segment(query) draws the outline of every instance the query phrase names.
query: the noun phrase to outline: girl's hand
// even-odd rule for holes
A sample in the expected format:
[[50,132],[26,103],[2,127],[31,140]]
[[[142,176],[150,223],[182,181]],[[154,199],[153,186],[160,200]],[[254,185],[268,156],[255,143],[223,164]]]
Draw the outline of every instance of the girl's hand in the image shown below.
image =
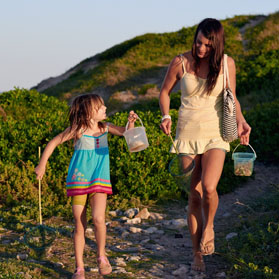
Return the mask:
[[245,122],[242,122],[238,123],[238,135],[240,139],[240,143],[243,145],[248,145],[249,143],[249,137],[251,132],[251,128],[248,124],[248,123],[244,121]]
[[133,123],[138,119],[138,115],[133,111],[130,111],[129,114],[128,119],[129,123]]
[[170,135],[171,133],[171,127],[172,123],[171,119],[164,119],[162,123],[160,125],[161,130],[167,135]]
[[41,166],[40,165],[40,164],[35,168],[36,178],[39,180],[43,179],[42,178],[45,173],[45,167]]

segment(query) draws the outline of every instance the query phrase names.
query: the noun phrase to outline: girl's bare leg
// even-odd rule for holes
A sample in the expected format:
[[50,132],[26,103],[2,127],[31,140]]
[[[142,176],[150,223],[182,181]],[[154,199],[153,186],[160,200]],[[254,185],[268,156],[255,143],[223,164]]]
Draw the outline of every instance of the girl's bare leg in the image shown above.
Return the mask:
[[218,206],[219,200],[217,192],[217,185],[221,176],[223,168],[225,157],[225,152],[220,149],[211,149],[202,155],[201,163],[202,165],[202,184],[203,194],[202,205],[204,217],[204,224],[202,238],[202,246],[204,246],[202,250],[203,254],[212,254],[214,251],[214,229],[213,231],[214,223],[214,219]]
[[75,253],[76,267],[84,268],[83,255],[85,243],[85,232],[87,224],[86,217],[86,206],[80,205],[73,205],[72,208],[75,223],[74,240],[74,249]]
[[103,193],[95,193],[91,199],[90,201],[92,212],[92,216],[94,224],[94,228],[97,246],[97,251],[98,257],[103,256],[105,256],[106,235],[105,212],[106,208],[107,194]]

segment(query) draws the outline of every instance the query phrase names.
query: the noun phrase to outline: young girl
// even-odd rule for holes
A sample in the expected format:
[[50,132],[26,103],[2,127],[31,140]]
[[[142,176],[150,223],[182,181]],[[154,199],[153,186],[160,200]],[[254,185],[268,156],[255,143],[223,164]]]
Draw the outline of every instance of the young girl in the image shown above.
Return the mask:
[[[39,164],[35,169],[37,179],[42,179],[45,172],[46,166],[48,159],[58,145],[71,139],[74,139],[75,147],[74,153],[70,162],[66,183],[67,195],[72,197],[72,209],[75,223],[74,240],[74,244],[76,264],[76,269],[72,278],[77,279],[84,279],[85,275],[83,259],[83,254],[85,243],[85,238],[84,234],[87,226],[86,215],[86,203],[90,203],[94,225],[98,257],[97,261],[100,275],[106,275],[112,272],[112,268],[105,254],[106,231],[105,218],[105,214],[107,194],[112,194],[112,189],[110,181],[109,160],[109,153],[107,139],[108,132],[112,134],[122,136],[126,128],[102,122],[106,117],[106,107],[102,98],[95,94],[85,94],[75,98],[71,106],[69,115],[70,125],[66,130],[55,137],[47,144]],[[139,117],[131,110],[128,119],[129,122],[128,129],[133,128],[135,120]]]

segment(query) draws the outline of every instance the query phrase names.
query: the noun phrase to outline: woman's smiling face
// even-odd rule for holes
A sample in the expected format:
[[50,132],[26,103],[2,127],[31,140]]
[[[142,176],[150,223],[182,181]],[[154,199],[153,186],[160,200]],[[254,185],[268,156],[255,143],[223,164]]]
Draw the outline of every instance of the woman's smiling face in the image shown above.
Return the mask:
[[206,38],[200,30],[197,36],[195,44],[196,44],[196,54],[200,59],[208,57],[211,51],[212,47],[211,41]]

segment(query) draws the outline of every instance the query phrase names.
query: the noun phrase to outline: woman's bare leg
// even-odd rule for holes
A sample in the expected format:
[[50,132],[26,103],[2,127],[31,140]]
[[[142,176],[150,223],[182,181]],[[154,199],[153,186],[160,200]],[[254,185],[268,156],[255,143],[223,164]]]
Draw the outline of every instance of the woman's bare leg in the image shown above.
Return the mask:
[[[214,250],[214,232],[213,228],[215,215],[218,207],[219,200],[217,192],[217,187],[223,168],[225,157],[225,152],[220,149],[211,149],[202,155],[201,163],[202,167],[202,175],[201,179],[202,181],[203,197],[202,204],[204,219],[204,224],[202,238],[201,243],[205,246],[202,252],[205,254],[211,254]],[[210,246],[207,247],[206,243],[210,242],[211,240],[211,244],[209,243]]]
[[76,267],[84,268],[83,255],[85,243],[85,232],[87,224],[86,217],[86,206],[80,205],[73,205],[72,208],[75,223],[74,240],[74,247],[75,253]]
[[96,240],[97,246],[97,251],[98,257],[103,256],[105,256],[106,235],[105,212],[106,208],[107,194],[103,193],[95,193],[91,199],[90,202],[92,210],[92,215]]
[[195,168],[192,174],[191,185],[188,204],[188,226],[191,236],[193,252],[193,260],[192,269],[199,271],[204,271],[205,267],[202,256],[200,252],[200,243],[202,235],[203,227],[202,203],[202,195],[203,197],[201,182],[201,156],[199,155],[195,157]]

